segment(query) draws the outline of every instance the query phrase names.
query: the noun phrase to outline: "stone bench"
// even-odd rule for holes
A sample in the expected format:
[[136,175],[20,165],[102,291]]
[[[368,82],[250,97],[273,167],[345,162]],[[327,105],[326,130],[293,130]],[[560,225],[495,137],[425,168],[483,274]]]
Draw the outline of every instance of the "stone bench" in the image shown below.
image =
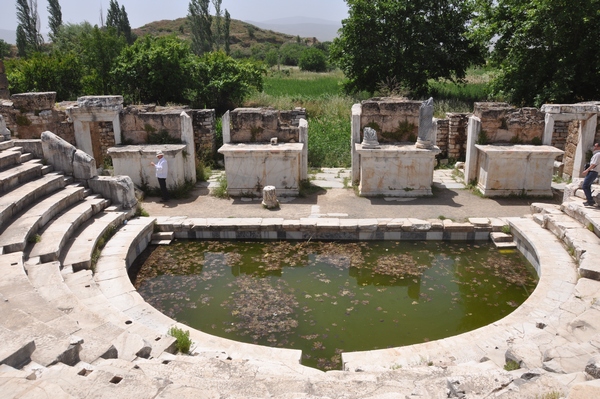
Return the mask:
[[14,166],[21,163],[21,159],[22,154],[20,149],[11,148],[7,150],[0,152],[0,169],[6,169]]
[[41,233],[39,242],[35,243],[29,252],[28,259],[39,258],[39,263],[44,263],[58,260],[62,249],[75,230],[90,218],[104,209],[109,205],[110,201],[94,195],[83,198],[83,201],[68,209],[56,218],[48,223]]
[[65,186],[65,178],[62,174],[54,173],[49,173],[38,179],[26,183],[11,191],[6,193],[0,197],[0,227],[3,226],[18,213],[41,198]]
[[[64,313],[49,305],[37,292],[31,284],[24,270],[21,251],[6,255],[0,255],[0,260],[2,277],[0,281],[0,293],[4,299],[0,304],[0,326],[24,338],[25,347],[18,349],[13,356],[13,363],[26,362],[27,358],[16,359],[17,356],[28,356],[35,362],[45,366],[60,361],[69,364],[76,354],[75,349],[71,344],[70,333],[73,329],[78,329],[75,322],[66,317]],[[28,354],[30,346],[29,341],[34,341],[33,351]]]
[[0,236],[0,246],[5,253],[20,251],[24,250],[29,237],[33,235],[51,219],[66,208],[83,199],[85,194],[85,187],[77,185],[71,185],[49,196],[36,204],[21,214],[10,224],[6,224],[6,228]]
[[128,216],[127,212],[115,211],[106,212],[106,211],[91,218],[80,227],[74,238],[69,239],[65,247],[67,251],[61,262],[64,268],[71,268],[74,272],[83,269],[89,269],[91,266],[93,253],[97,244],[104,234],[108,232],[112,228],[117,228]]
[[7,192],[16,187],[24,183],[43,176],[42,165],[39,160],[33,160],[11,167],[10,169],[0,172],[0,192]]

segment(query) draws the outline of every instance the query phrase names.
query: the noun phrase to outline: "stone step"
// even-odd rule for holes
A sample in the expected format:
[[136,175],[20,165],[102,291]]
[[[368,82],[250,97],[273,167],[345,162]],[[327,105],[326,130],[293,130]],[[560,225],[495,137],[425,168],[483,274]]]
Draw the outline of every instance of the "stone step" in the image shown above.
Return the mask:
[[15,146],[14,141],[10,140],[6,141],[0,142],[0,151],[3,151],[14,147]]
[[496,248],[503,249],[512,249],[517,247],[516,243],[513,241],[513,237],[511,234],[507,234],[502,232],[491,232],[490,237]]
[[83,199],[84,191],[84,187],[79,185],[68,186],[61,190],[52,194],[39,202],[19,215],[15,217],[14,221],[6,226],[0,237],[0,247],[2,247],[4,253],[23,251],[29,238],[35,235],[41,227],[45,226],[53,217],[75,203]]
[[47,225],[40,233],[40,238],[39,242],[34,243],[27,255],[28,259],[39,258],[38,263],[44,263],[58,260],[61,252],[68,239],[69,239],[77,228],[94,215],[100,212],[108,206],[110,202],[107,200],[97,196],[89,196],[65,211],[47,224]]
[[17,214],[27,207],[41,198],[65,186],[63,175],[55,173],[50,173],[42,177],[24,184],[0,197],[0,227],[3,226]]
[[0,256],[0,262],[3,266],[0,284],[0,293],[4,299],[0,304],[0,326],[19,335],[24,339],[34,341],[35,349],[31,354],[31,359],[43,365],[48,365],[57,361],[68,362],[79,362],[76,349],[71,344],[70,333],[79,329],[76,323],[68,318],[60,311],[49,305],[37,292],[31,284],[24,270],[22,259],[22,253],[16,253]]
[[591,208],[583,206],[581,201],[571,201],[562,203],[561,208],[562,212],[563,212],[579,222],[583,226],[592,231],[600,238],[600,208]]
[[152,239],[151,244],[154,245],[170,245],[172,242],[174,238],[174,232],[160,232],[152,234]]
[[0,365],[7,365],[19,369],[31,361],[31,356],[35,349],[35,343],[33,339],[21,335],[0,326],[0,342],[3,342],[0,346]]
[[60,257],[63,267],[71,268],[74,272],[83,269],[89,269],[92,264],[92,257],[98,243],[105,233],[110,233],[111,229],[116,229],[126,219],[126,213],[117,211],[111,212],[103,211],[87,221],[76,231],[74,237],[68,240],[65,246],[65,255]]
[[69,318],[75,321],[81,329],[72,334],[83,339],[80,351],[80,360],[91,363],[99,358],[115,358],[119,356],[119,352],[116,343],[125,330],[93,312],[85,306],[66,284],[60,272],[60,262],[52,262],[42,264],[26,265],[30,281],[43,298],[50,304],[68,314]]
[[22,153],[19,159],[20,164],[31,160],[34,159],[34,155],[30,153]]
[[131,310],[135,317],[146,319],[153,322],[153,327],[156,327],[155,319],[139,310],[140,301],[135,299],[135,294],[128,299],[111,301],[105,295],[95,280],[90,270],[83,270],[73,273],[65,268],[61,273],[64,278],[65,284],[70,290],[88,310],[108,323],[124,330],[119,336],[111,338],[118,352],[119,358],[125,358],[129,360],[137,356],[147,356],[158,357],[165,352],[170,353],[175,352],[175,338],[165,335],[169,327],[165,327],[164,333],[155,328],[151,328],[143,324],[121,310],[114,303],[123,308]]
[[21,163],[21,155],[22,155],[20,151],[16,151],[11,149],[11,150],[4,151],[0,152],[0,169],[6,169],[12,167]]
[[8,192],[14,188],[25,183],[38,178],[42,176],[42,164],[37,160],[29,161],[19,165],[14,166],[9,169],[0,172],[0,192],[4,193]]

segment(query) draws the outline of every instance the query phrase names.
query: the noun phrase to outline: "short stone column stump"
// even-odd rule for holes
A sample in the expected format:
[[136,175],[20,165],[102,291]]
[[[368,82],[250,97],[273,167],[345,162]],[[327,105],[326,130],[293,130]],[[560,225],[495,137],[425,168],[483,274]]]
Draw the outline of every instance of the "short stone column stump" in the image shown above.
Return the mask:
[[274,186],[268,185],[263,188],[263,199],[262,204],[265,208],[269,209],[278,208],[279,206],[279,201],[277,200],[276,187]]

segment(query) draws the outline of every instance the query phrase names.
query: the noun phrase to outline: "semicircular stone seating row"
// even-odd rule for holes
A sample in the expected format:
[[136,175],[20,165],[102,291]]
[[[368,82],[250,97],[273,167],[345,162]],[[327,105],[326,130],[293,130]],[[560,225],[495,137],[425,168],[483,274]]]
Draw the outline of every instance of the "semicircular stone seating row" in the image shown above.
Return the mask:
[[[462,391],[475,397],[513,398],[516,392],[536,394],[552,388],[570,395],[589,388],[585,371],[600,342],[600,276],[599,211],[583,209],[577,201],[560,206],[533,204],[531,217],[508,219],[519,247],[537,267],[541,282],[526,303],[507,317],[487,327],[447,339],[399,348],[343,354],[344,371],[322,372],[299,365],[300,351],[261,347],[222,339],[186,327],[160,313],[142,299],[128,279],[128,268],[149,243],[158,220],[152,217],[132,218],[132,214],[115,207],[77,183],[15,147],[13,141],[0,143],[0,251],[0,387],[11,397],[122,397],[133,398],[230,397],[384,398],[399,395],[421,397],[460,397]],[[175,355],[175,339],[167,334],[173,325],[191,331],[195,356]],[[502,369],[507,360],[515,360],[522,368],[511,372]],[[169,226],[169,218],[159,218],[158,225]],[[106,244],[98,257],[96,247]]]

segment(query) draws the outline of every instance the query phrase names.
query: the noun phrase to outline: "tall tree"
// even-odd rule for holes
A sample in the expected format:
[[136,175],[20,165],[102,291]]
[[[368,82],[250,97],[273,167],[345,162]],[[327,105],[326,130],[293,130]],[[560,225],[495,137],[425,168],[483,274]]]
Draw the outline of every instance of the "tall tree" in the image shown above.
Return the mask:
[[473,15],[469,0],[345,0],[349,7],[349,17],[343,21],[339,37],[335,39],[331,48],[331,57],[344,72],[348,80],[346,89],[350,91],[366,90],[372,93],[383,82],[394,79],[406,89],[416,95],[424,94],[428,87],[428,80],[445,78],[455,80],[464,78],[466,70],[471,64],[482,60],[480,49],[465,36],[469,22]]
[[507,100],[516,105],[540,106],[545,103],[569,103],[590,100],[597,100],[600,95],[600,0],[538,0],[534,1],[518,0],[478,0],[478,12],[474,32],[476,37],[484,43],[494,42],[491,54],[491,62],[500,69],[500,73],[493,83],[492,88],[496,94],[505,96]]
[[212,0],[212,3],[215,9],[214,26],[215,24],[214,35],[214,44],[216,51],[220,50],[223,40],[223,17],[221,8],[222,0]]
[[231,18],[229,13],[227,9],[225,9],[224,34],[223,36],[224,40],[224,49],[226,54],[229,55],[230,53],[230,32]]
[[191,27],[192,43],[192,50],[196,55],[201,55],[212,50],[213,39],[211,27],[212,23],[212,18],[209,11],[210,0],[191,0],[188,9],[188,19]]
[[37,7],[37,0],[17,0],[16,5],[16,12],[18,24],[17,29],[17,38],[18,52],[20,56],[25,56],[33,52],[41,50],[43,39],[40,33],[40,22]]
[[119,7],[118,1],[114,0],[110,0],[109,7],[106,18],[106,26],[111,27],[115,29],[118,35],[123,35],[125,38],[128,44],[132,44],[135,39],[132,34],[130,25],[127,13],[124,6]]
[[47,8],[49,15],[49,25],[50,33],[49,35],[53,42],[57,35],[62,24],[62,14],[61,7],[58,0],[48,0],[48,8]]

